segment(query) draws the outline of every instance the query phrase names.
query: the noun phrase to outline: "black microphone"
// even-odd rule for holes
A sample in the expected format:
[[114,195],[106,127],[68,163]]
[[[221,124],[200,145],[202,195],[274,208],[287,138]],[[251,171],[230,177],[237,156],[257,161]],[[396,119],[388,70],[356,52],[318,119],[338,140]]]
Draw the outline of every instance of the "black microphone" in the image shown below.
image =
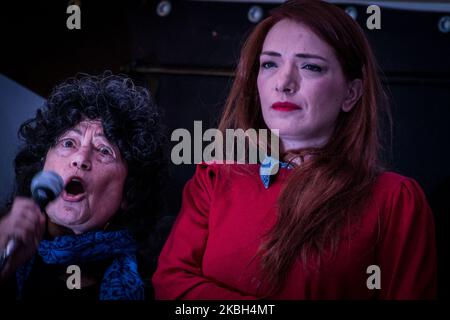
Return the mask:
[[50,202],[57,198],[63,189],[64,185],[63,179],[56,173],[52,171],[41,171],[36,174],[32,180],[31,185],[31,192],[33,198],[39,206],[42,212],[49,203]]
[[[64,184],[63,180],[60,175],[52,171],[39,171],[33,178],[31,184],[31,190],[32,196],[34,200],[39,206],[43,214],[45,209],[49,202],[50,202],[57,198],[63,190]],[[6,248],[0,256],[0,271],[4,265],[15,249],[17,244],[15,239],[10,239],[7,244]]]

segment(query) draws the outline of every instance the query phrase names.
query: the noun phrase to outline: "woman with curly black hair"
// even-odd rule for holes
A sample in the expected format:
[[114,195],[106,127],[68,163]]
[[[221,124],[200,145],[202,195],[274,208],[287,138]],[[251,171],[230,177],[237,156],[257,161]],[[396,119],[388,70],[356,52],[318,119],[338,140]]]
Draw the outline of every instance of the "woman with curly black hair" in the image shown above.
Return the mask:
[[[35,117],[23,123],[18,131],[23,143],[15,159],[16,188],[6,214],[0,219],[0,249],[5,248],[9,240],[14,239],[19,244],[0,272],[0,285],[4,288],[14,283],[16,296],[21,298],[70,297],[116,300],[121,299],[143,299],[148,288],[144,277],[150,278],[151,274],[145,274],[151,269],[141,257],[149,253],[148,241],[162,208],[160,195],[166,172],[165,134],[160,121],[160,114],[147,89],[135,85],[130,78],[106,72],[99,76],[81,75],[66,81],[56,87],[42,108],[38,110]],[[46,206],[44,216],[30,197],[30,183],[34,175],[41,170],[54,171],[62,177],[65,187],[57,199]],[[79,283],[67,271],[70,265],[78,265],[81,276]]]

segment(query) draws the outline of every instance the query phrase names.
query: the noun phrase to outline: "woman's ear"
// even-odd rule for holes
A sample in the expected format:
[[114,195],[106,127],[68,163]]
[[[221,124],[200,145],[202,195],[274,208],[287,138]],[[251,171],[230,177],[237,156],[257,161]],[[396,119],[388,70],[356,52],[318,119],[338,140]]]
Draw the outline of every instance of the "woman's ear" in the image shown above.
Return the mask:
[[360,79],[355,79],[348,83],[348,90],[347,95],[343,102],[342,107],[342,111],[347,112],[349,112],[360,98],[362,94],[362,80]]

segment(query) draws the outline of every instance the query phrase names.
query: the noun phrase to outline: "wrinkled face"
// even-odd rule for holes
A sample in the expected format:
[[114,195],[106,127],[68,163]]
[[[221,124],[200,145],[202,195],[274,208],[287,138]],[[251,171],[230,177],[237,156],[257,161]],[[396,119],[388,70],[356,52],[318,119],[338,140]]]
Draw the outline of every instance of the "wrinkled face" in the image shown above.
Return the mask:
[[300,148],[321,146],[327,142],[333,131],[338,116],[341,111],[348,112],[353,106],[352,101],[348,101],[349,95],[349,84],[345,78],[339,62],[332,48],[304,25],[287,19],[280,21],[274,25],[266,36],[260,56],[260,67],[257,82],[263,117],[268,129],[279,129],[281,144],[288,150],[289,146]]
[[58,198],[47,206],[46,210],[50,220],[56,224],[70,229],[77,234],[103,227],[118,210],[122,204],[124,183],[128,173],[126,162],[122,159],[118,148],[103,135],[103,129],[100,121],[94,120],[83,120],[58,138],[56,145],[48,151],[43,170],[53,170],[63,178],[64,184],[64,190]]

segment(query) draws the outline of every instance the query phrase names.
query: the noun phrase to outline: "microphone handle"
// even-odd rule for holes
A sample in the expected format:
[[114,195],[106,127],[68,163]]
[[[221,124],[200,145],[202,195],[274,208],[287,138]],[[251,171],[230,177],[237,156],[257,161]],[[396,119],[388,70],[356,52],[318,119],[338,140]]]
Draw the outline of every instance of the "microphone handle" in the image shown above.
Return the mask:
[[39,188],[38,188],[33,195],[33,198],[35,201],[39,206],[42,214],[44,214],[45,208],[47,205],[49,201],[49,196],[45,189]]
[[0,271],[2,270],[6,263],[8,259],[12,254],[14,251],[16,247],[17,243],[15,239],[10,239],[7,244],[6,248],[5,248],[0,256]]

